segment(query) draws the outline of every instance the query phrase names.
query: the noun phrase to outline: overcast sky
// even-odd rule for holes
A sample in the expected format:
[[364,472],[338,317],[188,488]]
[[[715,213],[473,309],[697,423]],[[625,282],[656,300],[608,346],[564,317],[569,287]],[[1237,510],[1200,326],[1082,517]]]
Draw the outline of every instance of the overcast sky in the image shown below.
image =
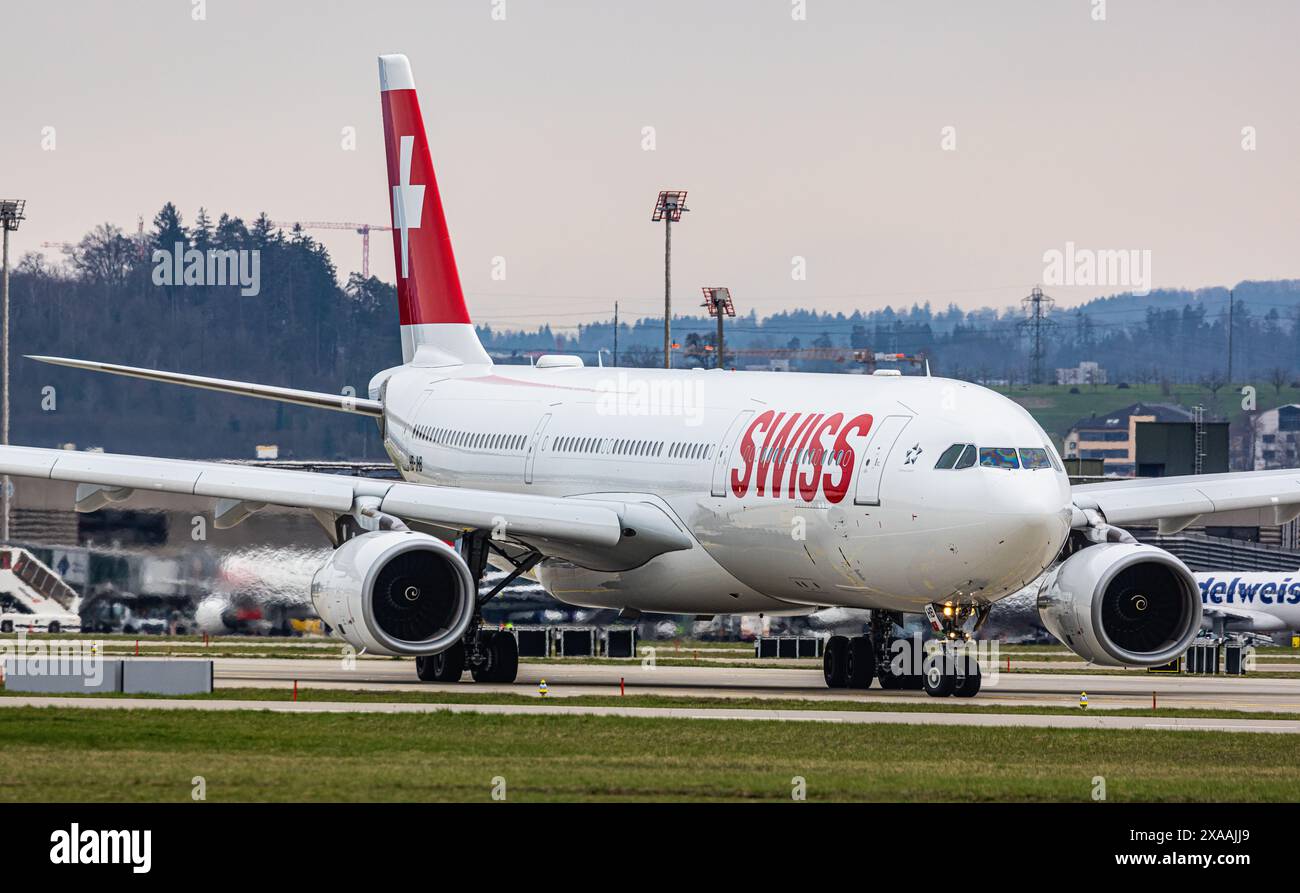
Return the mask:
[[[288,220],[389,222],[375,56],[394,51],[411,57],[461,273],[476,322],[567,325],[608,315],[617,298],[626,317],[662,313],[663,233],[648,218],[659,188],[688,188],[691,212],[673,234],[676,307],[698,305],[701,285],[729,285],[741,312],[798,306],[843,311],[912,303],[1007,306],[1045,278],[1044,252],[1067,247],[1149,251],[1154,287],[1225,286],[1246,279],[1300,277],[1298,242],[1300,3],[1109,0],[1099,22],[1097,0],[807,1],[803,21],[793,0],[422,0],[206,0],[206,20],[193,20],[194,0],[44,0],[6,5],[0,136],[0,197],[26,197],[29,217],[12,244],[15,257],[45,241],[76,240],[95,224],[109,220],[129,231],[171,199],[190,223],[198,209]],[[348,232],[321,231],[342,275],[360,267],[361,238]],[[394,255],[387,235],[372,240],[372,272],[391,281]],[[1063,285],[1046,289],[1066,305],[1121,289]],[[792,279],[794,257],[805,258],[806,280]],[[357,129],[354,152],[340,145],[348,126]],[[505,258],[505,281],[491,278],[496,256]],[[644,149],[646,127],[654,127],[654,150]]]

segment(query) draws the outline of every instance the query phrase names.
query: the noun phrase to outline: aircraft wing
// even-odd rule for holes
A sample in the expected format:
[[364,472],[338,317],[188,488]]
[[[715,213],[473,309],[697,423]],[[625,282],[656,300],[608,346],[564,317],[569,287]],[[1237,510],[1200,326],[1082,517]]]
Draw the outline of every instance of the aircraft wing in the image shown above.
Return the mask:
[[179,373],[168,372],[114,364],[67,358],[29,355],[25,358],[49,364],[187,386],[234,394],[382,418],[383,414],[382,406],[378,401],[355,397]]
[[493,539],[523,544],[548,557],[558,557],[598,570],[623,570],[638,566],[661,553],[692,548],[692,538],[649,497],[617,499],[569,498],[417,484],[351,476],[253,467],[231,464],[10,446],[0,448],[0,474],[77,483],[76,509],[89,512],[145,491],[214,498],[214,526],[230,527],[268,505],[306,509],[323,518],[351,515],[363,526],[378,513],[424,524],[453,533],[476,529],[494,530]]
[[1075,528],[1091,526],[1090,512],[1099,513],[1105,522],[1116,526],[1157,522],[1161,534],[1175,533],[1193,524],[1209,524],[1227,526],[1268,526],[1281,524],[1300,516],[1300,469],[1277,470],[1133,479],[1073,486],[1072,491]]
[[1253,632],[1270,632],[1283,630],[1287,627],[1284,621],[1275,615],[1264,612],[1209,604],[1205,604],[1203,608],[1203,615],[1207,617],[1220,617],[1235,628]]

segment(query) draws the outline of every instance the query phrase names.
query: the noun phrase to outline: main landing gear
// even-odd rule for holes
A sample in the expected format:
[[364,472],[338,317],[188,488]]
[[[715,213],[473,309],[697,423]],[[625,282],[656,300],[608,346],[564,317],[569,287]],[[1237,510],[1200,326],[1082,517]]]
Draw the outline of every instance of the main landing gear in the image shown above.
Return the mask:
[[424,682],[460,682],[467,666],[474,682],[497,683],[513,683],[517,675],[518,663],[518,644],[512,632],[477,628],[468,633],[463,640],[437,655],[416,658],[417,677]]
[[937,621],[945,638],[923,642],[919,634],[906,639],[895,634],[904,621],[901,612],[873,611],[867,635],[853,637],[833,636],[826,643],[823,660],[824,676],[828,687],[868,689],[877,678],[883,690],[923,690],[932,697],[973,697],[981,688],[980,668],[973,655],[962,647],[967,637],[960,629],[968,617],[977,616],[976,630],[987,615],[983,610],[959,608],[926,612],[933,622]]
[[[459,682],[467,668],[475,682],[509,684],[516,680],[518,668],[518,643],[513,633],[505,630],[494,630],[482,627],[482,607],[513,581],[533,567],[541,558],[541,554],[532,551],[519,560],[497,551],[514,565],[512,571],[487,594],[478,597],[474,617],[464,639],[437,655],[416,658],[417,677],[424,682]],[[489,549],[495,548],[484,530],[465,535],[464,555],[477,587],[483,576]]]

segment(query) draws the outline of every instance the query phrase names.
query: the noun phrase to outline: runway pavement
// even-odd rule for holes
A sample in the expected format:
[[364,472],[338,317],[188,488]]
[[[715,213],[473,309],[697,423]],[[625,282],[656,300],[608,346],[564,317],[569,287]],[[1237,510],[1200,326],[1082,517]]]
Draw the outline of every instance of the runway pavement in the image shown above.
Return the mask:
[[[648,670],[639,665],[521,663],[515,684],[474,684],[467,673],[462,682],[451,684],[420,683],[415,677],[414,661],[358,659],[351,669],[334,660],[246,659],[215,659],[216,688],[291,688],[296,679],[301,688],[536,693],[539,680],[546,679],[549,697],[619,693],[621,678],[629,694],[712,697],[781,698],[887,702],[893,701],[932,702],[924,692],[827,689],[820,669],[655,666]],[[969,703],[985,705],[1077,706],[1081,692],[1087,692],[1091,711],[1121,708],[1150,708],[1154,693],[1158,707],[1238,710],[1248,712],[1300,712],[1300,680],[1241,677],[1198,677],[1132,673],[1120,675],[997,673],[986,669],[981,693]]]
[[[745,720],[819,721],[848,724],[885,723],[973,726],[1238,731],[1300,734],[1300,719],[1253,719],[1248,714],[1263,711],[1300,713],[1300,680],[1127,674],[1105,676],[1074,674],[993,673],[986,668],[983,691],[972,702],[932,701],[924,692],[827,689],[820,670],[719,666],[677,667],[580,663],[522,664],[515,684],[477,684],[468,680],[453,684],[422,683],[414,678],[414,661],[361,658],[346,666],[342,661],[309,659],[218,658],[214,661],[216,689],[249,688],[343,690],[536,693],[540,679],[547,680],[548,702],[533,704],[414,703],[300,700],[284,700],[57,697],[13,695],[0,698],[0,707],[37,706],[95,709],[265,710],[288,713],[425,713],[439,711],[505,714],[555,714]],[[713,698],[800,699],[811,702],[808,709],[715,706],[697,707],[598,706],[563,703],[567,696],[619,693],[621,681],[627,693]],[[1070,714],[962,713],[939,709],[927,711],[816,709],[817,701],[945,706],[952,704],[1076,707]],[[1202,718],[1106,715],[1115,708],[1151,706],[1153,692],[1160,707],[1242,710],[1240,718]],[[1077,710],[1080,692],[1088,692],[1089,710]]]
[[1208,719],[1135,717],[1087,713],[1058,715],[822,710],[717,709],[568,705],[552,702],[544,704],[451,704],[375,702],[309,702],[245,700],[207,700],[15,696],[0,698],[0,708],[29,706],[109,710],[136,709],[221,711],[252,710],[286,713],[353,713],[424,714],[438,712],[514,715],[581,715],[687,719],[814,722],[850,724],[909,724],[978,727],[1088,728],[1107,729],[1238,732],[1300,734],[1300,720]]

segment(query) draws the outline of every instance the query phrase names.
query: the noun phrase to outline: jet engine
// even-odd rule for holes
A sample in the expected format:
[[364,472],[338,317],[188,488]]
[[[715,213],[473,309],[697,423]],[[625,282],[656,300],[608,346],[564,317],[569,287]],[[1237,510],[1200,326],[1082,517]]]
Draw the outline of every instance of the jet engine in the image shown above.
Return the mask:
[[343,543],[314,575],[311,587],[313,605],[332,633],[362,652],[392,656],[431,656],[446,650],[464,636],[474,617],[477,594],[472,575],[465,561],[453,548],[430,535],[409,531],[383,531],[361,534]]
[[1109,543],[1090,546],[1072,555],[1045,576],[1038,591],[1037,608],[1044,626],[1081,658],[1097,664],[1109,666],[1154,666],[1171,662],[1185,651],[1200,629],[1202,608],[1199,588],[1188,568],[1174,555],[1152,546],[1133,543]]

